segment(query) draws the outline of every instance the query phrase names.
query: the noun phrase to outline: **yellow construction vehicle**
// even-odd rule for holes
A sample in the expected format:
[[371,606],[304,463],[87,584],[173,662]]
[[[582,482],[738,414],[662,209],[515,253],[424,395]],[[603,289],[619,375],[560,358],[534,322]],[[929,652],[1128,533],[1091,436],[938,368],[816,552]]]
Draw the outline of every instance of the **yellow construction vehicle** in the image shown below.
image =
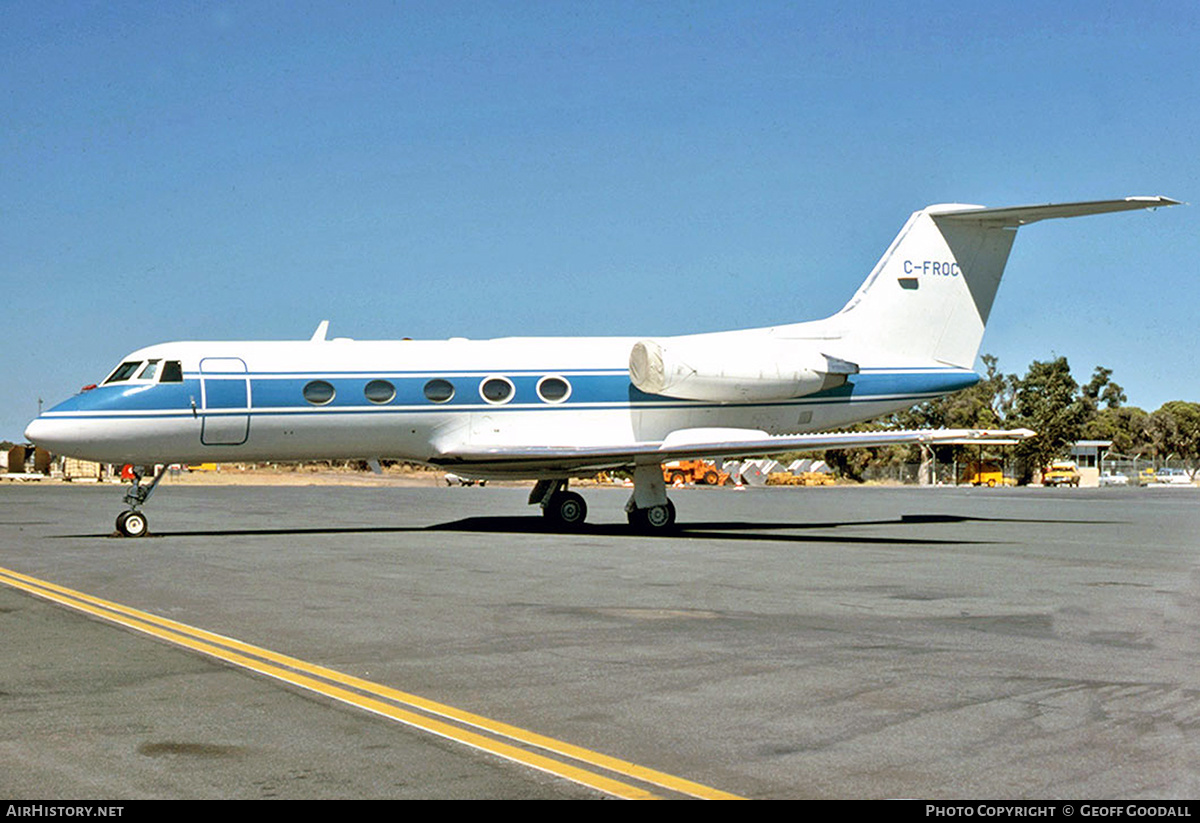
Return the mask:
[[668,485],[677,486],[692,484],[713,485],[717,486],[724,485],[729,481],[730,476],[727,472],[719,471],[713,463],[701,460],[681,460],[666,463],[662,465],[664,480]]

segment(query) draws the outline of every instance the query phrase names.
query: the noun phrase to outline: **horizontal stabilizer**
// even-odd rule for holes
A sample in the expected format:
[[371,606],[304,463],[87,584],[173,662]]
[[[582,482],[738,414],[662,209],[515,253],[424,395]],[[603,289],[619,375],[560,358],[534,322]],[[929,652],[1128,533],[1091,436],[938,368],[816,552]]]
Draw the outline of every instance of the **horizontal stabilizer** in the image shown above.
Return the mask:
[[994,208],[957,208],[943,212],[936,207],[928,208],[927,212],[938,220],[982,222],[990,225],[1016,227],[1046,219],[1061,218],[1177,205],[1181,202],[1161,196],[1134,196],[1121,199]]

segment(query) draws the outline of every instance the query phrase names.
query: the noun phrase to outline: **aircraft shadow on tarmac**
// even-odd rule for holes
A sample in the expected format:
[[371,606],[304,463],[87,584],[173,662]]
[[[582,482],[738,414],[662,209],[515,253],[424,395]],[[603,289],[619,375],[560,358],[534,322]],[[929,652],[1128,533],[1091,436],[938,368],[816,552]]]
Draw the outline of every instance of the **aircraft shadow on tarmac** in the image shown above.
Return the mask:
[[730,521],[716,522],[679,522],[674,529],[660,533],[641,533],[624,524],[586,524],[569,532],[558,529],[541,517],[489,516],[469,518],[429,527],[430,531],[524,534],[571,534],[581,536],[624,537],[687,540],[774,541],[816,543],[908,544],[960,544],[977,541],[885,536],[814,534],[810,533],[788,534],[782,532],[800,532],[856,526],[885,525],[901,525],[901,520],[796,523]]
[[1080,521],[1010,518],[992,518],[954,515],[902,515],[899,519],[802,522],[699,521],[678,523],[674,529],[660,534],[649,534],[632,531],[629,526],[621,524],[588,524],[566,533],[539,516],[493,516],[473,517],[427,527],[430,531],[530,534],[572,534],[592,536],[746,540],[880,544],[949,544],[992,543],[996,540],[833,534],[780,534],[787,531],[806,532],[820,530],[872,526],[913,526],[942,523],[996,522],[1054,524],[1086,522],[1095,526],[1094,521]]
[[[438,531],[471,533],[522,534],[560,534],[566,536],[623,537],[752,541],[779,541],[827,543],[958,545],[998,542],[994,540],[976,540],[950,537],[944,538],[834,534],[784,534],[780,532],[801,532],[875,526],[922,526],[932,524],[958,524],[974,522],[998,523],[1075,524],[1086,522],[1091,525],[1099,525],[1094,521],[1051,519],[997,518],[934,514],[901,515],[898,519],[809,522],[702,521],[678,523],[675,529],[659,534],[648,534],[634,531],[626,524],[588,524],[569,530],[558,528],[541,516],[478,516],[428,526],[380,527],[363,526],[260,529],[223,529],[151,532],[147,538],[329,535],[352,534],[399,534]],[[62,537],[123,537],[118,531],[107,534],[67,535]]]

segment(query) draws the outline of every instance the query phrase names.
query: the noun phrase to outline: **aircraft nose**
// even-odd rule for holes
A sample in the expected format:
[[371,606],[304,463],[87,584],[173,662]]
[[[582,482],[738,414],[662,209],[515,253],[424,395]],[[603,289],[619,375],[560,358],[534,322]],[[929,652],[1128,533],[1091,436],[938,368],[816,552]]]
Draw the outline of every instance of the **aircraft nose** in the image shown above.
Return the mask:
[[43,441],[46,438],[50,431],[49,421],[41,418],[37,418],[30,422],[23,433],[26,440],[38,446],[47,447]]
[[71,431],[74,427],[67,421],[50,419],[43,417],[39,417],[30,422],[24,431],[24,437],[30,442],[55,454],[70,454],[76,439],[71,436]]

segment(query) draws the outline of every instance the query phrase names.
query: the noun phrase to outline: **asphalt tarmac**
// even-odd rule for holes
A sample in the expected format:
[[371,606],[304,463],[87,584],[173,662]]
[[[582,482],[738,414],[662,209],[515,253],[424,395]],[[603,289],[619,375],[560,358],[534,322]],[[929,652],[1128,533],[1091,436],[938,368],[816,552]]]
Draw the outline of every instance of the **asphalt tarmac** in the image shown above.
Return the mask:
[[[148,507],[152,536],[137,540],[110,537],[122,492],[115,487],[5,486],[0,494],[0,796],[15,799],[261,798],[586,798],[614,796],[649,771],[680,780],[643,781],[638,791],[671,798],[712,791],[753,798],[983,798],[1168,799],[1200,796],[1200,489],[1041,489],[793,488],[672,490],[683,530],[673,537],[636,537],[624,525],[625,489],[583,489],[592,513],[581,534],[548,534],[522,487],[161,487]],[[427,717],[471,713],[467,727],[505,724],[529,758],[488,749],[465,733],[429,731],[405,712]],[[536,758],[555,748],[538,735],[584,751],[582,773],[557,771]],[[148,634],[111,622],[125,606],[130,624],[174,621],[196,629]],[[403,711],[381,708],[385,688],[415,696]],[[30,593],[65,586],[72,610]]]

